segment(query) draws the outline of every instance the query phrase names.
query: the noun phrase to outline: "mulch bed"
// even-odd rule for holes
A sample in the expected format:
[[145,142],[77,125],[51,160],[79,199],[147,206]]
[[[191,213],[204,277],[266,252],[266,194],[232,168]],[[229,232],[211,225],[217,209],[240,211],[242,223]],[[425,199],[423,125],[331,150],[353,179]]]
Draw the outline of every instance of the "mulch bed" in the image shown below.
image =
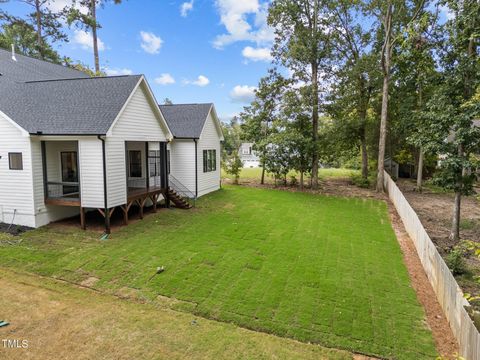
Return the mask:
[[0,222],[0,232],[5,233],[6,233],[17,236],[27,231],[32,230],[32,228],[26,226],[16,225],[12,225]]

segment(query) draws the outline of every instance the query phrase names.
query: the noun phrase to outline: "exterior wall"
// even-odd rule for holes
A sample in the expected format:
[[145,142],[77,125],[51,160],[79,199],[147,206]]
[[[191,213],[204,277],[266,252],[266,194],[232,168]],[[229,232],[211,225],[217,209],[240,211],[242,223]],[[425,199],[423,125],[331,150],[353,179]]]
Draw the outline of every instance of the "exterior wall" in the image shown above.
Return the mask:
[[[32,137],[31,143],[32,157],[33,181],[35,227],[39,227],[58,220],[78,215],[79,209],[75,207],[45,205],[44,200],[44,186],[42,160],[41,145],[41,141]],[[49,142],[46,143],[47,169],[47,178],[52,181],[61,181],[60,166],[60,152],[63,151],[77,150],[77,143],[70,141]]]
[[104,193],[103,172],[102,143],[99,139],[87,137],[89,138],[83,138],[78,141],[79,154],[80,178],[81,206],[89,208],[104,208]]
[[[14,211],[15,213],[14,224],[35,227],[34,202],[32,172],[32,159],[31,152],[30,137],[24,134],[0,114],[0,217],[0,221],[7,223],[12,222]],[[8,152],[22,152],[23,170],[10,170]]]
[[[197,154],[198,187],[198,195],[199,197],[216,190],[220,189],[221,167],[221,157],[220,150],[221,152],[220,138],[213,119],[210,112],[206,121],[198,143]],[[212,150],[216,149],[216,171],[203,173],[203,150]]]
[[[146,163],[145,154],[145,141],[151,142],[151,146],[158,146],[153,144],[166,141],[166,130],[162,128],[158,115],[153,107],[158,105],[150,103],[147,93],[142,84],[135,91],[122,113],[106,138],[107,180],[108,206],[113,207],[127,203],[127,166],[125,148],[125,143],[128,142],[129,146],[137,146],[132,144],[138,144],[142,153],[142,164]],[[146,169],[143,169],[142,177],[147,176]]]
[[170,174],[174,177],[193,193],[195,193],[195,142],[191,139],[174,139],[167,147],[170,152]]

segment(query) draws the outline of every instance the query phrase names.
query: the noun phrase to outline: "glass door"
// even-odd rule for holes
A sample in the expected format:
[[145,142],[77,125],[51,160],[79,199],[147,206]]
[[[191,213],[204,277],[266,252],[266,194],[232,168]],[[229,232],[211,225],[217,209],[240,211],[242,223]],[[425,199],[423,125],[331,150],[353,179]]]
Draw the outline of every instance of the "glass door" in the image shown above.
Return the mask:
[[61,152],[61,163],[62,183],[69,183],[63,186],[63,195],[72,195],[79,194],[79,189],[78,162],[77,151],[71,151],[69,152]]

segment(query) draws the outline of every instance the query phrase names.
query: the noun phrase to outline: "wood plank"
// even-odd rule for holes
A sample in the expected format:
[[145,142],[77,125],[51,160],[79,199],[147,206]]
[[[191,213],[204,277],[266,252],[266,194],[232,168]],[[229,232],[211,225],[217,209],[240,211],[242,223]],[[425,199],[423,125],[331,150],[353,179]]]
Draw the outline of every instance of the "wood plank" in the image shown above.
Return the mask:
[[43,201],[45,201],[45,204],[49,205],[66,206],[73,206],[80,207],[81,203],[82,202],[78,199],[79,200],[60,198],[57,199],[53,198],[47,198]]

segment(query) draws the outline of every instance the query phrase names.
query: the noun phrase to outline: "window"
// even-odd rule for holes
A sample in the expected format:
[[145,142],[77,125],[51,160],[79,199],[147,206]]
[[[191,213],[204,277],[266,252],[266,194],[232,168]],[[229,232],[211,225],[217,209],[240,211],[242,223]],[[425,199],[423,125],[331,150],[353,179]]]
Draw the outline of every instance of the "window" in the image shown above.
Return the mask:
[[141,151],[137,150],[130,150],[129,153],[129,176],[133,178],[141,178],[142,176],[141,154]]
[[150,177],[160,176],[161,174],[161,170],[160,151],[158,150],[152,150],[154,151],[149,151],[149,157],[148,155],[149,163],[149,173]]
[[203,172],[207,172],[216,171],[216,150],[203,150]]
[[[61,164],[62,182],[67,183],[78,183],[78,168],[77,164],[78,164],[77,152],[61,152]],[[79,193],[79,186],[70,184],[63,186],[63,195],[70,194]]]
[[22,153],[10,153],[8,154],[9,158],[9,169],[12,170],[23,170],[23,164]]

